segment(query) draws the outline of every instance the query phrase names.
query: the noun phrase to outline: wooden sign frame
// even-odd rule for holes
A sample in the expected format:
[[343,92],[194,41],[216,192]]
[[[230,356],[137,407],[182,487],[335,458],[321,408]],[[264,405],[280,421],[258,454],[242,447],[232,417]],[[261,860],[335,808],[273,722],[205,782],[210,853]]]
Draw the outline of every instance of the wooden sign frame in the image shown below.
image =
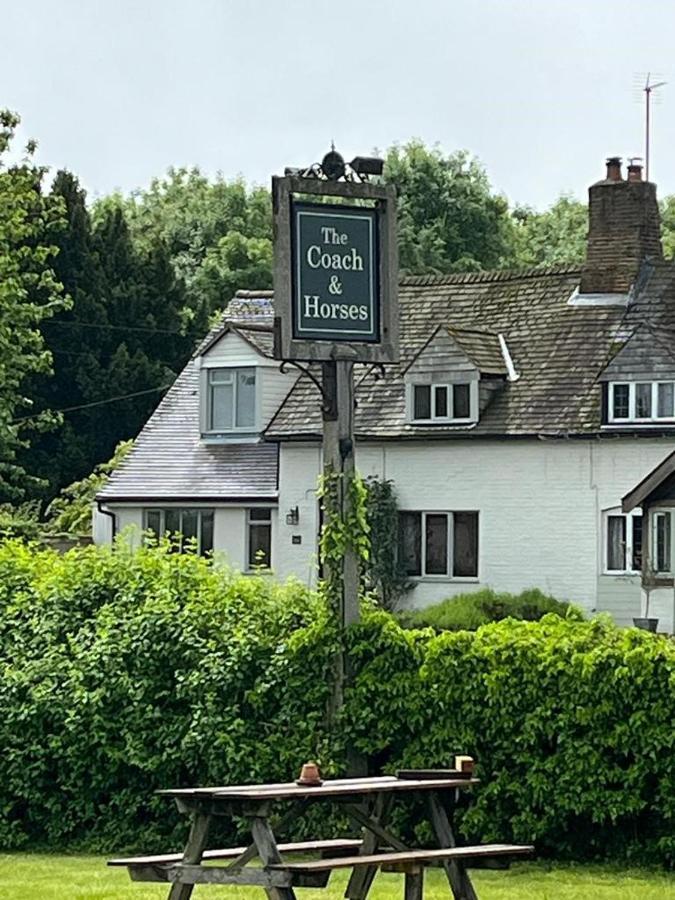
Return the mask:
[[[274,263],[275,357],[282,360],[313,361],[338,361],[363,362],[377,364],[399,362],[398,254],[396,228],[396,196],[394,186],[334,181],[290,175],[272,178],[274,243]],[[292,201],[297,194],[304,197],[308,195],[336,197],[348,200],[371,201],[377,216],[378,293],[379,342],[368,341],[307,338],[300,339],[293,336],[293,280]]]

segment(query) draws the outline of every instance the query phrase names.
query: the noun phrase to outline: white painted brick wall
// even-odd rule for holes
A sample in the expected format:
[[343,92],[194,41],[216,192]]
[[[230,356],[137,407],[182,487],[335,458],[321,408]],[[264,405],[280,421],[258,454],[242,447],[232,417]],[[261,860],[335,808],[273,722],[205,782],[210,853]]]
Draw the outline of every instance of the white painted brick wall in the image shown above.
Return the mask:
[[[596,608],[602,556],[601,533],[601,510],[620,505],[621,498],[672,450],[675,442],[649,438],[637,440],[545,440],[464,441],[367,445],[357,447],[357,466],[362,475],[375,474],[394,480],[401,509],[453,510],[476,509],[480,511],[480,557],[479,584],[515,592],[534,586],[591,610]],[[280,455],[280,523],[276,534],[278,575],[294,575],[311,584],[316,550],[317,505],[314,493],[320,467],[320,451],[315,445],[283,444]],[[474,583],[432,579],[421,582],[408,598],[411,605],[421,606],[476,587]],[[616,599],[625,605],[627,591],[633,590],[639,607],[639,590],[635,579],[625,578]],[[285,526],[284,512],[297,504],[301,512],[298,527]],[[605,584],[603,608],[612,608],[612,585]],[[301,546],[291,544],[291,534],[301,534]]]

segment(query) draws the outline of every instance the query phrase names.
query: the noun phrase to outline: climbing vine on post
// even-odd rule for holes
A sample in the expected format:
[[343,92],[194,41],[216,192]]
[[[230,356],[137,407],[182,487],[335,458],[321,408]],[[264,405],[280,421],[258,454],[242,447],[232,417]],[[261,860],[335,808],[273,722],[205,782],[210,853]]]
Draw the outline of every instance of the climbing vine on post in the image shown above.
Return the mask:
[[401,600],[414,586],[406,572],[398,553],[399,531],[399,509],[393,481],[372,476],[364,484],[366,495],[365,502],[367,523],[370,542],[370,552],[365,571],[365,588],[376,596],[378,601],[383,608],[392,611],[397,607]]
[[[345,473],[336,472],[333,468],[328,468],[320,478],[318,493],[324,516],[320,539],[320,555],[323,568],[323,590],[332,611],[336,616],[340,613],[343,587],[342,561],[347,550],[351,549],[358,559],[363,573],[370,557],[370,542],[366,502],[367,498],[367,489],[363,480],[356,474],[349,476]],[[349,503],[345,504],[348,512],[343,515],[342,492],[347,494]]]

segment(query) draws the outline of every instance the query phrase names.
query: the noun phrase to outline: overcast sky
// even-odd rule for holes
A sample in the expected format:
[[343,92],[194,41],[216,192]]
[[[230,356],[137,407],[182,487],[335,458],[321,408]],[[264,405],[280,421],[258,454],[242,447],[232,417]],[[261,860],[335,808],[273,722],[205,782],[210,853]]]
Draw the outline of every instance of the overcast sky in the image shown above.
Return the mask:
[[416,137],[450,151],[465,147],[481,159],[495,188],[513,200],[543,208],[565,190],[582,198],[589,183],[602,175],[605,155],[643,155],[644,109],[634,90],[635,76],[652,69],[669,82],[653,110],[652,175],[661,195],[675,192],[675,62],[675,4],[662,0],[529,0],[148,0],[0,0],[0,103],[23,116],[23,136],[38,139],[42,164],[72,169],[93,195],[145,186],[170,166],[198,164],[205,171],[267,184],[271,172],[320,159],[332,139],[347,158]]

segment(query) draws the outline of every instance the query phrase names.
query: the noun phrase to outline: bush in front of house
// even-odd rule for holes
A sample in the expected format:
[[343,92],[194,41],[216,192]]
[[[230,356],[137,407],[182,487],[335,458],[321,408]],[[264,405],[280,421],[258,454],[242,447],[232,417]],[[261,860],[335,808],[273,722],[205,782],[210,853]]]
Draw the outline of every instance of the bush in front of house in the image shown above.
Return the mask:
[[[490,622],[500,621],[506,618],[530,621],[537,621],[550,612],[565,618],[571,609],[569,602],[558,600],[536,588],[527,589],[519,594],[499,592],[489,588],[483,588],[477,591],[456,595],[441,602],[419,610],[404,610],[398,613],[399,622],[403,627],[412,628],[431,627],[438,631],[474,630]],[[575,609],[573,614],[580,615],[579,611]]]
[[[11,541],[0,546],[0,837],[4,849],[31,848],[158,851],[181,848],[187,823],[170,802],[153,794],[154,789],[174,786],[291,780],[305,760],[316,756],[328,776],[342,771],[349,747],[367,754],[374,771],[394,772],[399,766],[449,767],[458,752],[475,755],[482,784],[460,824],[465,839],[535,841],[540,853],[578,859],[592,857],[672,861],[675,854],[675,760],[672,723],[675,719],[675,647],[671,642],[635,629],[620,630],[603,618],[585,621],[548,615],[536,622],[505,620],[471,631],[434,633],[431,629],[403,629],[392,615],[369,607],[347,638],[354,675],[339,722],[329,725],[326,716],[336,638],[321,599],[294,582],[282,586],[261,575],[242,576],[192,555],[174,554],[168,545],[140,549],[83,547],[63,555]],[[430,840],[420,824],[423,809],[401,803],[394,824],[413,840]],[[282,836],[327,836],[339,826],[321,810],[307,830]],[[213,840],[233,841],[242,835],[223,834]]]

